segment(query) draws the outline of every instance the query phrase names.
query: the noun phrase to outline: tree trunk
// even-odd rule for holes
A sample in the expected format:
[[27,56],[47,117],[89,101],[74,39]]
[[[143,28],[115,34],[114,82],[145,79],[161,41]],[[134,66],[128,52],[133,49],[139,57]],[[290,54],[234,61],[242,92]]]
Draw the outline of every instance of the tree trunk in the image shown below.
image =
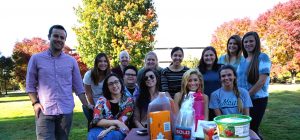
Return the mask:
[[293,71],[290,71],[291,75],[291,80],[292,84],[295,84],[296,82],[296,78],[297,72],[295,70],[291,70]]

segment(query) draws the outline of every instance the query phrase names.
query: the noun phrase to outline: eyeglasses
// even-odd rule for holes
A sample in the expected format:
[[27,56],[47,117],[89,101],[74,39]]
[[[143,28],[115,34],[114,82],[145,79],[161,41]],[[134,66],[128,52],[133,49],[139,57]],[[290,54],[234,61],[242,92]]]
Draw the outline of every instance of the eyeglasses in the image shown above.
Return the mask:
[[137,75],[135,74],[125,73],[126,76],[132,76],[133,77]]
[[155,78],[154,75],[149,75],[151,76],[145,76],[144,79],[146,82],[148,79],[152,79],[153,80]]
[[114,80],[116,81],[110,82],[109,81],[108,86],[118,85],[120,82],[119,80]]

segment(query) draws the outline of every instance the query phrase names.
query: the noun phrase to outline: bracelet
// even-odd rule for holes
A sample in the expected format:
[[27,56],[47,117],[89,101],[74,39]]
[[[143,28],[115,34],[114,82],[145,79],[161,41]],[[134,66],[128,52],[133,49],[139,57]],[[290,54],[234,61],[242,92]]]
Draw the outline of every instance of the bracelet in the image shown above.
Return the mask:
[[40,103],[39,99],[38,101],[37,99],[33,104],[32,102],[32,106],[33,106],[38,103]]

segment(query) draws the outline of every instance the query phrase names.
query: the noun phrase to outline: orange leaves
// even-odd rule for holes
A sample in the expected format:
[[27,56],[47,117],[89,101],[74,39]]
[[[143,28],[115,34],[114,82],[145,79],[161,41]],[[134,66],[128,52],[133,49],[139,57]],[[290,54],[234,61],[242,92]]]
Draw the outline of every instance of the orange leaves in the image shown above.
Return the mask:
[[152,19],[155,15],[154,10],[152,8],[148,8],[150,9],[147,9],[146,14],[147,19]]
[[14,47],[13,52],[23,52],[30,55],[43,51],[49,48],[48,47],[47,41],[40,38],[32,38],[34,39],[29,40],[31,39],[25,39],[21,42],[17,42]]
[[243,35],[250,30],[252,21],[249,18],[245,17],[247,18],[239,19],[235,19],[231,21],[223,23],[223,24],[218,27],[217,28],[214,32],[211,43],[211,45],[215,47],[218,54],[220,55],[225,53],[226,51],[226,44],[229,37],[236,34],[241,36]]

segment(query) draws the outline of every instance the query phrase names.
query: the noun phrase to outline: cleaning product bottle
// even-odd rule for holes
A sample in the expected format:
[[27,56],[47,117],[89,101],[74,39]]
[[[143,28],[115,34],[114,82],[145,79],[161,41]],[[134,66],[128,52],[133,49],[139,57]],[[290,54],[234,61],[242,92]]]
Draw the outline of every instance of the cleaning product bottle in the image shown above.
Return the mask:
[[172,123],[174,120],[174,109],[173,110],[172,106],[174,107],[174,102],[173,100],[168,98],[165,94],[165,92],[159,92],[159,95],[151,102],[150,103],[148,107],[148,124],[149,128],[147,129],[151,132],[149,133],[151,139],[165,139],[172,140]]
[[194,112],[195,110],[194,115],[195,128],[194,131],[197,137],[203,138],[204,136],[202,125],[200,125],[200,122],[203,120],[205,120],[205,113],[204,115],[205,111],[204,106],[205,106],[204,102],[204,98],[202,93],[200,92],[195,92],[197,93],[193,93],[194,100],[193,104]]

